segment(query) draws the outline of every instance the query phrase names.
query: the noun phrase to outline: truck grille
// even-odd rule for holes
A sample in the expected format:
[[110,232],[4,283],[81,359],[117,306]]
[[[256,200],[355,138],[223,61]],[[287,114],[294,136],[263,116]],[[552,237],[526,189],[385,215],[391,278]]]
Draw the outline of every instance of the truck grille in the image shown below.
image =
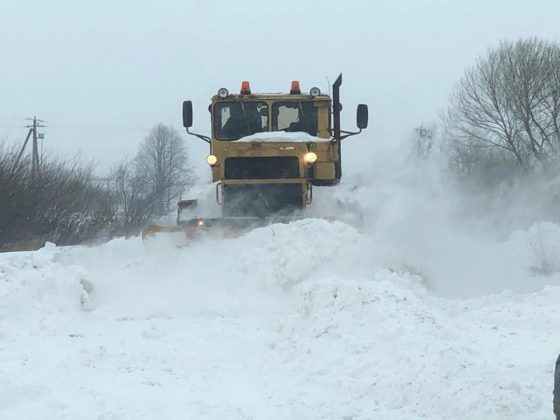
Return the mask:
[[223,194],[223,214],[227,217],[266,217],[274,215],[288,215],[299,209],[304,208],[303,184],[297,183],[295,184],[255,184],[233,185],[224,185]]
[[298,157],[294,156],[283,156],[281,157],[233,157],[225,159],[225,179],[279,179],[300,178]]

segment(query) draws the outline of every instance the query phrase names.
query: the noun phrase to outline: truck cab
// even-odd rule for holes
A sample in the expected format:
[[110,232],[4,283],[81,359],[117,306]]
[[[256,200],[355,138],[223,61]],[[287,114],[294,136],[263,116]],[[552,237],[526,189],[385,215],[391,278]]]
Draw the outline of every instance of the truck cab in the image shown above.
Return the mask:
[[353,133],[340,130],[340,105],[338,93],[342,79],[340,75],[333,87],[333,99],[315,87],[308,92],[302,92],[298,81],[292,81],[289,93],[253,93],[248,81],[243,81],[239,93],[231,94],[226,88],[222,88],[212,97],[209,109],[211,117],[211,137],[189,132],[193,122],[192,103],[188,101],[183,102],[183,124],[189,133],[209,143],[210,152],[206,159],[211,169],[213,182],[217,183],[216,196],[222,210],[222,217],[264,217],[289,215],[305,207],[312,201],[312,185],[336,185],[341,179],[341,139],[356,134],[367,127],[367,105],[358,105],[357,124],[360,131]]

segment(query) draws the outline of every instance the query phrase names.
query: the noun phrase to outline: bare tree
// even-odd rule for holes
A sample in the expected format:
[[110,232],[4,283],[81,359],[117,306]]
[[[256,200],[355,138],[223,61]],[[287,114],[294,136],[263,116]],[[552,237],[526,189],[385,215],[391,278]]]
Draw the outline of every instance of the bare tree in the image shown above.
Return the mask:
[[108,178],[108,186],[111,197],[111,213],[114,218],[114,233],[119,233],[129,234],[142,227],[153,214],[153,204],[145,194],[145,182],[136,172],[134,165],[126,159],[116,167],[112,169]]
[[153,128],[140,147],[136,160],[137,175],[144,181],[145,194],[152,197],[154,205],[154,211],[156,215],[162,215],[170,211],[170,208],[175,206],[175,201],[184,185],[192,180],[192,172],[188,165],[188,155],[184,142],[177,131],[173,127],[159,124]]
[[111,171],[110,176],[101,183],[93,177],[93,165],[75,160],[61,160],[44,155],[40,177],[33,177],[32,162],[30,156],[19,156],[17,146],[10,147],[0,144],[0,250],[28,249],[41,246],[48,240],[62,245],[80,243],[102,236],[134,233],[141,228],[154,216],[158,216],[168,211],[184,185],[191,180],[191,172],[187,165],[187,152],[182,140],[174,129],[160,124],[153,129],[142,145],[136,158],[133,162],[125,161]]
[[509,168],[515,167],[529,170],[539,163],[546,165],[557,153],[560,147],[560,45],[555,42],[549,42],[537,39],[526,39],[515,42],[502,42],[498,48],[491,48],[485,56],[478,59],[474,66],[468,69],[452,95],[445,121],[445,141],[456,169],[468,173],[483,166],[491,167],[497,165]]

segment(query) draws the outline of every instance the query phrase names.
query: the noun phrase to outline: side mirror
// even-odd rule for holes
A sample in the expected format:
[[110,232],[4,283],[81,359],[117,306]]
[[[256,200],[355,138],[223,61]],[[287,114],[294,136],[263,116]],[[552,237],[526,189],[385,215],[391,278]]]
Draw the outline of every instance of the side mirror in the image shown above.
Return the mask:
[[363,129],[367,128],[368,124],[368,106],[364,104],[359,104],[357,107],[356,120],[357,126],[359,129]]
[[183,120],[183,127],[188,128],[192,126],[193,119],[192,102],[193,101],[184,101],[183,104],[182,114]]

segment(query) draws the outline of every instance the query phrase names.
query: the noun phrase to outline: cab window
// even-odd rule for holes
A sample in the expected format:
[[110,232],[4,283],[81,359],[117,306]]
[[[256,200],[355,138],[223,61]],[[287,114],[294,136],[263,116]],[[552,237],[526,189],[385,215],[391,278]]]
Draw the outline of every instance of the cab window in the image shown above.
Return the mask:
[[277,102],[273,104],[272,111],[273,120],[272,131],[300,132],[305,132],[313,136],[317,136],[317,110],[313,102],[293,101]]
[[262,102],[218,102],[214,108],[214,134],[216,138],[223,140],[234,140],[260,132],[267,131],[268,123],[268,107],[266,103]]

